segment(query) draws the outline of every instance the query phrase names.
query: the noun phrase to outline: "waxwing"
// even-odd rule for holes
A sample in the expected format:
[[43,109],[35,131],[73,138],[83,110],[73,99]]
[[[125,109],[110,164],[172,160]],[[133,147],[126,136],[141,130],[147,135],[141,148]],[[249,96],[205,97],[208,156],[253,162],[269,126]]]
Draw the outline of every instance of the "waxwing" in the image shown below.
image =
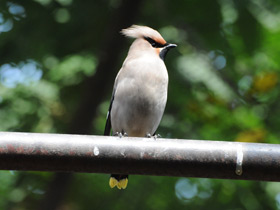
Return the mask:
[[[104,135],[110,135],[111,127],[113,135],[139,137],[149,137],[155,134],[163,115],[167,99],[168,79],[168,75],[164,60],[165,56],[170,49],[176,47],[176,45],[167,43],[163,38],[158,31],[146,26],[133,25],[121,31],[122,34],[135,39],[130,48],[127,56],[121,68],[116,77],[114,85],[113,92],[107,118]],[[111,188],[117,186],[118,189],[126,189],[128,181],[128,175],[112,174],[109,183]]]

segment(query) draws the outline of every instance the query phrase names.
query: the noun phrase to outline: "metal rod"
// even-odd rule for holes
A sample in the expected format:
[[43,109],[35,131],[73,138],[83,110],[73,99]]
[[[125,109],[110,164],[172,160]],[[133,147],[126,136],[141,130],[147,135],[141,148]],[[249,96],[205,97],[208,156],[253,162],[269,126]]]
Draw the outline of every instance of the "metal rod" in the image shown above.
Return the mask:
[[164,139],[125,137],[121,138],[117,137],[80,135],[48,134],[5,132],[0,132],[0,170],[9,170],[44,171],[77,172],[134,174],[167,176],[196,177],[271,181],[280,181],[280,145],[273,144],[248,143],[215,141]]

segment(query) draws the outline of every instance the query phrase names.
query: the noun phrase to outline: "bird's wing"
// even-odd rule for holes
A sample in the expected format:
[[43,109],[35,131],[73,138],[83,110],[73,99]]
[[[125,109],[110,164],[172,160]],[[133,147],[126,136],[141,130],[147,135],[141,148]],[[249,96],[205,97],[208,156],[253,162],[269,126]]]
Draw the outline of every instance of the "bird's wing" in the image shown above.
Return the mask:
[[109,109],[107,113],[107,117],[106,122],[104,133],[105,136],[110,136],[111,128],[111,111],[114,99],[115,92],[115,88],[114,87],[113,92],[110,104]]
[[115,94],[117,87],[119,75],[122,69],[121,68],[117,75],[115,81],[114,85],[113,90],[112,96],[109,108],[107,113],[106,126],[105,124],[104,135],[106,136],[110,136],[111,128],[111,112],[112,108],[115,95]]

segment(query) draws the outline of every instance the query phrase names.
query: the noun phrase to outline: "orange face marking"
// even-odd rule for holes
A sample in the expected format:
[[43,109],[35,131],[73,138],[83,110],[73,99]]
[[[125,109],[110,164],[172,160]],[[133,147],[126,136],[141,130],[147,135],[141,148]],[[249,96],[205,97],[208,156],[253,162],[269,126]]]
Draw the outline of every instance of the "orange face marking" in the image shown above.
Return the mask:
[[155,37],[154,40],[158,43],[163,45],[167,43],[166,42],[163,38],[159,37],[161,38]]
[[160,48],[155,48],[156,53],[159,55],[160,53]]

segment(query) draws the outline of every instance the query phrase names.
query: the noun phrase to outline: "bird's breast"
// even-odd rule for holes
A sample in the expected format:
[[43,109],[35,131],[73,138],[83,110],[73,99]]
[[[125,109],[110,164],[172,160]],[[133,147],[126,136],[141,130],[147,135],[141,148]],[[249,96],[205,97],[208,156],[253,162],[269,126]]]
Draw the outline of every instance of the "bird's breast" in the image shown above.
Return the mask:
[[166,68],[163,62],[156,63],[154,62],[146,62],[139,60],[136,62],[128,62],[119,73],[112,110],[112,127],[115,132],[123,130],[129,134],[127,135],[143,136],[148,133],[153,134],[157,128],[164,112],[167,96],[168,76]]

